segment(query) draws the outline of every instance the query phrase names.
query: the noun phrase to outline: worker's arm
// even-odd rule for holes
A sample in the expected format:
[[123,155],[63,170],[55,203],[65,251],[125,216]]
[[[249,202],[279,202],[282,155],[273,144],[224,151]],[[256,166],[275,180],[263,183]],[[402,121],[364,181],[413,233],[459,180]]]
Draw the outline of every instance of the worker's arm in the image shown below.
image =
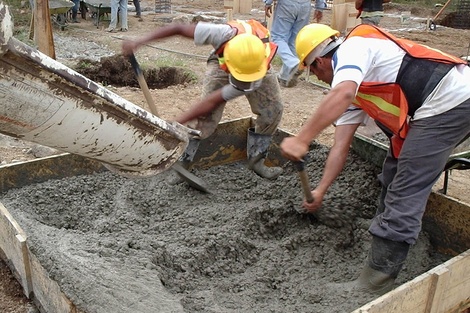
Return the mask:
[[185,112],[178,116],[175,120],[182,124],[186,123],[199,117],[205,116],[216,109],[220,105],[226,102],[222,95],[222,87],[210,94],[200,101],[191,106],[189,110]]
[[[355,7],[358,11],[359,10],[361,9],[363,4],[363,0],[355,0]],[[391,0],[383,0],[383,2],[387,1],[387,2]]]
[[384,0],[381,2],[386,3],[388,3],[392,1],[390,0]]
[[348,154],[355,132],[360,124],[339,125],[335,128],[334,143],[329,153],[324,169],[322,177],[316,188],[312,192],[314,202],[310,203],[304,201],[303,206],[309,212],[313,212],[320,208],[325,194],[331,185],[341,172],[347,159]]
[[310,143],[319,133],[338,119],[338,117],[346,111],[349,106],[354,101],[357,85],[354,81],[343,81],[333,88],[330,91],[322,100],[318,108],[301,129],[297,136],[285,138],[281,143],[281,149],[282,155],[288,159],[295,161],[301,161],[308,151]]
[[133,53],[141,46],[160,39],[176,35],[180,35],[184,37],[190,38],[194,38],[194,34],[195,30],[197,24],[181,24],[175,23],[155,29],[155,30],[141,37],[134,40],[125,40],[122,45],[122,51],[123,55],[127,56]]
[[265,4],[265,14],[267,18],[270,18],[273,12],[273,0],[264,0]]

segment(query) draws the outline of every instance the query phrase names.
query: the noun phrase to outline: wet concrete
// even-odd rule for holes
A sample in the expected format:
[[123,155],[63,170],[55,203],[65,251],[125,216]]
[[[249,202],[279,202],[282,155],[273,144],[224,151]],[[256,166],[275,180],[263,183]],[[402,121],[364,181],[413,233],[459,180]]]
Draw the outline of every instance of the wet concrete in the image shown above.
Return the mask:
[[[292,166],[286,165],[284,174],[275,182],[262,179],[247,169],[243,162],[194,172],[212,187],[214,194],[203,194],[184,185],[170,186],[165,183],[165,174],[143,179],[132,180],[108,172],[45,182],[10,191],[1,196],[0,200],[19,222],[29,237],[29,246],[53,279],[58,282],[64,293],[84,312],[287,312],[350,312],[375,298],[372,294],[342,294],[332,283],[349,281],[357,277],[371,243],[367,228],[375,210],[379,191],[377,179],[378,169],[351,154],[345,169],[325,198],[322,213],[315,218],[297,212],[303,196],[300,182]],[[396,284],[402,284],[448,259],[435,253],[424,232],[412,250]],[[325,146],[315,145],[309,156],[307,170],[312,187],[318,182],[328,150]]]

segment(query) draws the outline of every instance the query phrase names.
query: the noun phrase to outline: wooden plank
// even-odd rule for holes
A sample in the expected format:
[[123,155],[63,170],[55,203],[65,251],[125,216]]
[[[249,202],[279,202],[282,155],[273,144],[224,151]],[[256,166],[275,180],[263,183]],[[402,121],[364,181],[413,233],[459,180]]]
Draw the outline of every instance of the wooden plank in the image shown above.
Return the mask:
[[[233,13],[240,13],[240,0],[235,0],[233,0]],[[243,0],[241,0],[241,1],[245,1]]]
[[244,14],[250,14],[252,9],[252,1],[254,0],[238,0],[239,2],[239,13]]
[[456,255],[470,249],[470,209],[469,205],[454,198],[438,193],[432,192],[428,200],[426,210],[423,219],[423,230],[427,232],[430,236],[431,243],[439,252],[451,255]]
[[426,309],[425,307],[425,312],[434,313],[440,313],[442,308],[441,301],[444,295],[445,289],[449,281],[450,271],[446,268],[436,269],[436,273],[433,273],[433,277],[435,282],[432,294],[430,294],[427,300]]
[[228,9],[226,10],[227,14],[227,22],[230,21],[234,20],[233,19],[233,11],[232,9]]
[[354,311],[353,313],[432,313],[436,312],[443,313],[456,313],[461,312],[466,308],[470,306],[470,273],[467,268],[470,268],[470,249],[444,263],[408,282]]
[[342,3],[333,5],[331,27],[337,30],[342,34],[346,34],[348,32],[354,27],[360,23],[360,19],[356,19],[357,10],[355,8],[353,3]]
[[34,12],[34,39],[39,51],[52,58],[56,59],[53,37],[49,6],[48,0],[36,0]]
[[67,313],[79,313],[79,312],[73,303],[62,293],[58,284],[50,278],[47,272],[40,263],[38,259],[32,254],[30,254],[30,258],[32,282],[34,293],[35,302],[37,302],[42,312]]
[[23,231],[5,207],[0,202],[0,248],[3,252],[6,262],[16,278],[20,283],[22,285],[24,294],[29,298],[32,292],[30,275],[29,260],[24,258],[26,237]]

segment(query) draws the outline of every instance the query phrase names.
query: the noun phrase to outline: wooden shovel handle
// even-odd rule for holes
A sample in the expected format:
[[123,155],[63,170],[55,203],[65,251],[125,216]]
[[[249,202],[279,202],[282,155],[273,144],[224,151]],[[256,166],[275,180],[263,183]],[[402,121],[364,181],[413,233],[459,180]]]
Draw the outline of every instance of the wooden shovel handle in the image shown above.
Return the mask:
[[311,193],[311,189],[308,176],[305,170],[305,161],[303,160],[301,161],[297,161],[293,162],[295,166],[299,176],[301,183],[303,192],[307,202],[310,203],[314,202],[314,199]]
[[158,116],[158,111],[156,106],[150,93],[150,91],[147,84],[142,71],[138,63],[134,54],[129,55],[129,60],[134,71],[136,75],[139,85],[143,92],[148,105],[149,105],[151,113],[156,116]]

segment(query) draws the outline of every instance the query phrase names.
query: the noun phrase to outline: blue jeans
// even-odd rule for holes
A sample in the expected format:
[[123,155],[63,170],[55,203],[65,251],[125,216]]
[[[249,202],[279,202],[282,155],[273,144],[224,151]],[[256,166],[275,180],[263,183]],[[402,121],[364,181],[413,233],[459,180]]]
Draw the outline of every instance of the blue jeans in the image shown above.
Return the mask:
[[275,8],[273,18],[273,23],[271,29],[272,41],[278,45],[278,49],[277,53],[280,57],[283,63],[282,67],[279,74],[279,78],[286,81],[290,80],[298,68],[299,62],[295,49],[295,40],[299,30],[310,23],[311,5],[311,0],[279,0]]
[[111,0],[111,19],[110,23],[109,28],[115,28],[117,27],[118,17],[118,11],[121,24],[121,29],[128,29],[127,16],[127,5],[128,5],[126,0]]

